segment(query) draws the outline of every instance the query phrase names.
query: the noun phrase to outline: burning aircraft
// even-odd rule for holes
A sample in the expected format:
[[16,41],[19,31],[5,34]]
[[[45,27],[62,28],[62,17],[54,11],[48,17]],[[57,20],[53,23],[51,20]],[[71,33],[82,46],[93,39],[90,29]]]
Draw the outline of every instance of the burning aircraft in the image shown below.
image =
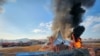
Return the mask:
[[53,6],[54,10],[54,16],[55,14],[52,26],[52,29],[53,35],[51,36],[49,41],[45,47],[40,48],[40,50],[45,51],[43,50],[54,51],[56,50],[56,51],[68,49],[78,48],[82,48],[82,41],[80,36],[81,36],[85,29],[85,27],[80,25],[80,24],[83,20],[82,21],[82,16],[85,14],[86,10],[90,8],[94,5],[95,1],[96,0],[56,0],[52,1],[54,2],[53,4],[54,8]]
[[[54,37],[55,41],[54,40],[54,45],[60,43],[65,42],[68,46],[68,43],[67,42],[68,41],[69,42],[70,41],[71,43],[72,39],[72,32],[73,34],[75,38],[74,38],[76,42],[76,39],[80,38],[81,34],[83,33],[85,29],[84,26],[80,26],[80,24],[83,20],[82,21],[82,17],[86,11],[86,9],[87,9],[93,6],[93,5],[95,1],[96,0],[87,0],[89,1],[85,0],[54,0],[53,3],[54,1],[53,7],[54,5],[54,12],[55,16],[53,21],[52,28],[53,35],[52,36]],[[58,36],[61,35],[61,37]],[[66,40],[67,40],[67,41],[64,41]]]

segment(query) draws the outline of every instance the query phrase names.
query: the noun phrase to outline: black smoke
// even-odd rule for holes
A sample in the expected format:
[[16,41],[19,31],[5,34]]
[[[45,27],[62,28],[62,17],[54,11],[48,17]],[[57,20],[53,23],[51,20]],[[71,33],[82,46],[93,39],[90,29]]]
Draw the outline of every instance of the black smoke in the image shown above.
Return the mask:
[[81,2],[79,3],[78,3],[72,6],[70,13],[72,16],[72,26],[75,27],[79,25],[82,21],[82,16],[84,12],[85,14],[85,10],[82,8],[80,7],[82,6]]
[[73,4],[81,3],[82,5],[83,6],[87,8],[89,8],[93,6],[96,0],[69,0],[70,4],[75,5]]
[[85,30],[85,27],[83,26],[78,26],[73,29],[73,33],[76,38],[79,38]]
[[85,13],[86,10],[83,8],[87,8],[87,9],[92,7],[94,5],[95,1],[96,0],[53,0],[54,2],[53,7],[54,5],[53,9],[54,7],[54,14],[55,12],[54,16],[55,14],[52,27],[52,30],[55,36],[56,35],[59,33],[56,31],[61,31],[62,36],[65,38],[71,37],[70,36],[71,32],[72,34],[72,29],[78,27],[79,25],[82,21],[82,17]]

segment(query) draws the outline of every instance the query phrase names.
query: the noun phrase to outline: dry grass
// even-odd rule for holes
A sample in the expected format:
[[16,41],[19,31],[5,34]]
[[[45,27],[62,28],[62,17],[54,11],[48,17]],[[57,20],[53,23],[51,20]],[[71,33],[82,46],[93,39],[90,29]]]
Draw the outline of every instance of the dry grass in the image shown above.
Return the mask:
[[38,51],[38,49],[42,46],[40,45],[34,45],[32,46],[20,47],[6,48],[4,48],[0,49],[0,52],[3,53],[3,56],[16,56],[15,53],[20,52],[31,52]]
[[23,52],[29,52],[38,51],[38,49],[42,46],[40,45],[34,45],[32,46],[20,47],[8,48],[4,48],[0,50],[0,52],[6,53],[10,53]]
[[100,43],[85,43],[84,46],[94,48],[100,48]]
[[[4,54],[4,56],[16,56],[12,53],[23,52],[32,52],[40,50],[38,49],[41,48],[42,45],[34,45],[32,46],[20,47],[7,48],[0,48],[0,52],[3,52]],[[95,48],[100,48],[100,43],[85,43],[85,45],[84,43],[85,47],[90,48],[88,47],[92,48],[90,47]],[[98,56],[100,56],[100,50],[95,54]],[[10,53],[10,54],[9,55],[9,53]]]
[[[92,48],[99,49],[100,47],[100,43],[85,43],[84,46],[88,48]],[[96,56],[100,56],[100,50],[96,50],[96,54],[95,52]]]

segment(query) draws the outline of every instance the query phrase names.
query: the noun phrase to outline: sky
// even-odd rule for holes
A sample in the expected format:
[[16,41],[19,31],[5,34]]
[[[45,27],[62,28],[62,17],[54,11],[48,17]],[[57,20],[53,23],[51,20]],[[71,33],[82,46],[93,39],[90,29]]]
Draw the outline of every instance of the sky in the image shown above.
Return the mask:
[[[6,39],[11,40],[24,38],[35,39],[45,39],[52,34],[51,28],[52,24],[52,23],[54,16],[51,5],[52,5],[51,0],[9,0],[2,5],[0,5],[0,39]],[[100,0],[96,0],[96,1],[95,5],[91,8],[87,9],[87,10],[83,17],[83,22],[81,24],[85,26],[86,30],[85,31],[81,37],[84,38],[100,38],[100,33],[99,35],[100,31],[100,6],[99,8],[100,4]]]

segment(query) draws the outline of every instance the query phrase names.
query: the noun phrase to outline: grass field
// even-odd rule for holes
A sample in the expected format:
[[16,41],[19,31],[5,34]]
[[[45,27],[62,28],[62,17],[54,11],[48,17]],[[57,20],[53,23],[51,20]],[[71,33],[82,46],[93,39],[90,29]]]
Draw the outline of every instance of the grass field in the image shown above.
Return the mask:
[[0,53],[3,53],[3,56],[15,56],[15,53],[20,52],[29,52],[38,51],[38,49],[42,46],[40,45],[34,45],[32,46],[20,47],[16,47],[8,48],[4,48],[0,49]]
[[12,53],[21,52],[27,52],[38,51],[38,49],[42,46],[40,45],[35,45],[31,46],[21,47],[16,47],[8,48],[4,48],[0,49],[0,52]]

